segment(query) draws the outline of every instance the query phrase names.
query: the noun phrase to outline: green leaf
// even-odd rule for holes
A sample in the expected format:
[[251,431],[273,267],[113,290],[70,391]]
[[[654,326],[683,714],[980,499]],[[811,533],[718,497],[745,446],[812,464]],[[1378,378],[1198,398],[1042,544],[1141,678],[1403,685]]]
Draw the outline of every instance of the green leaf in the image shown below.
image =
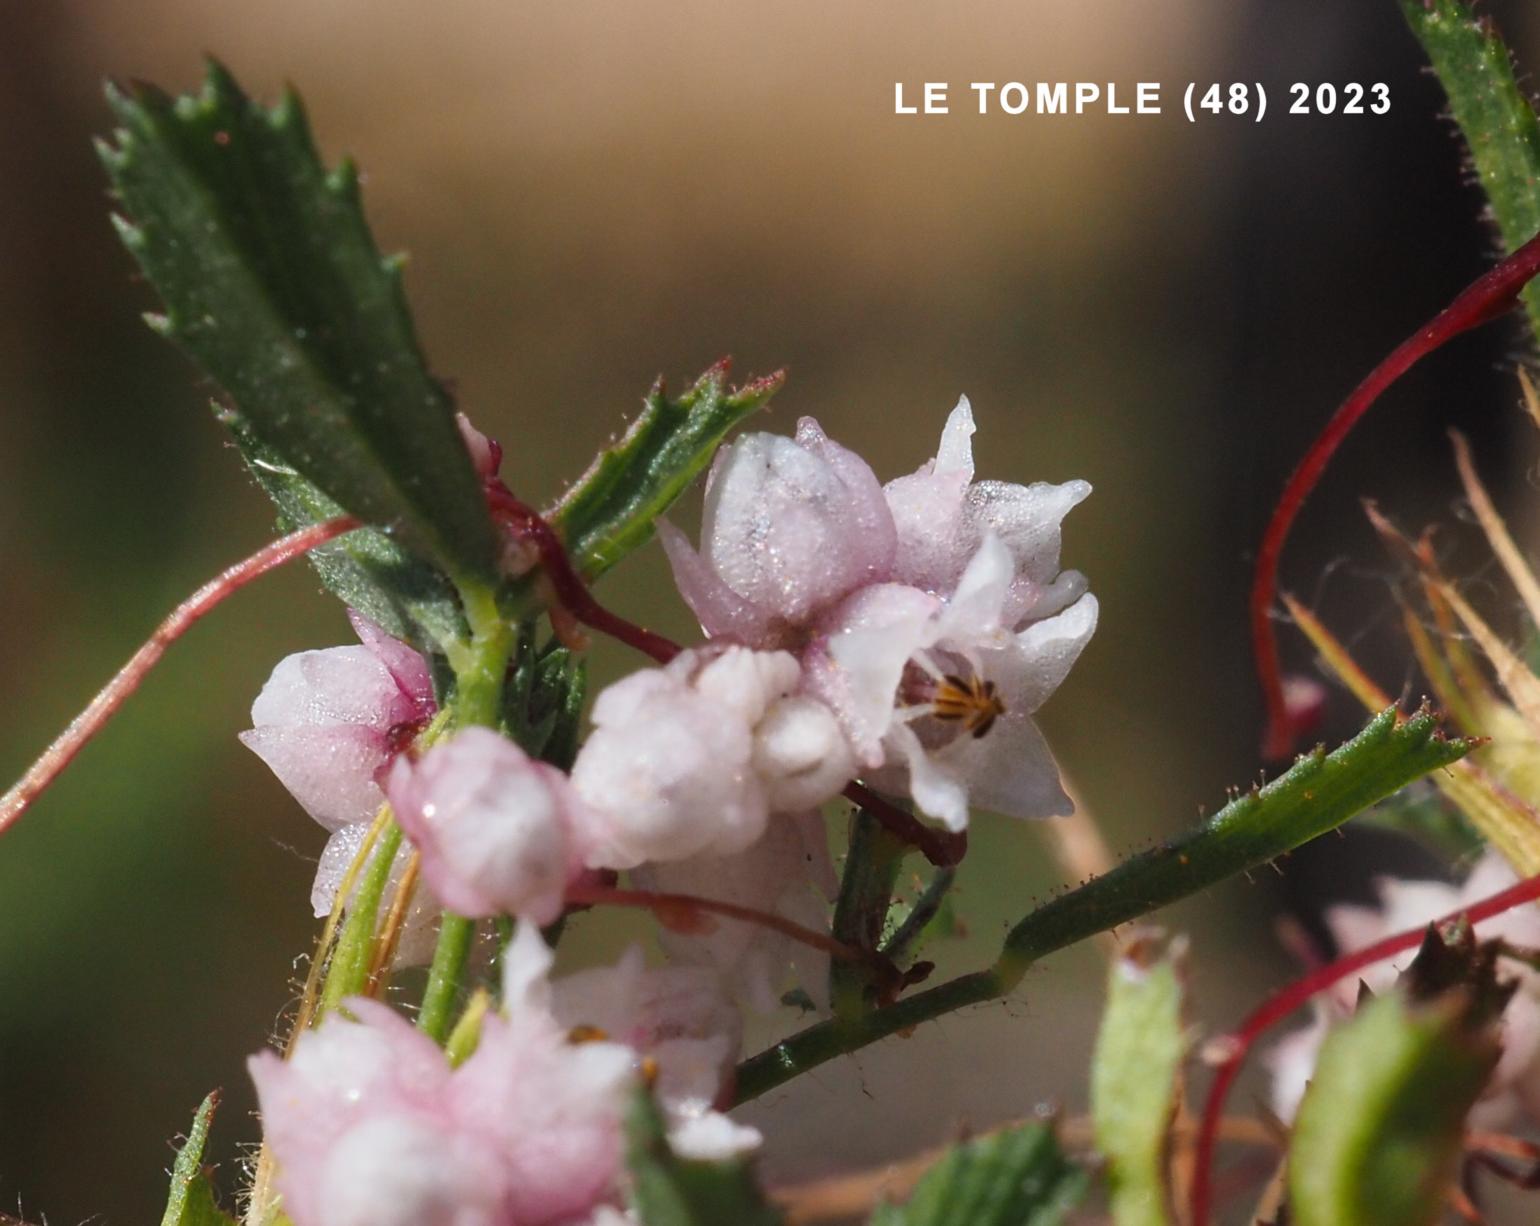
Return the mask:
[[[1352,1019],[1327,1036],[1293,1127],[1288,1160],[1291,1219],[1298,1226],[1428,1226],[1442,1219],[1444,1189],[1457,1177],[1466,1115],[1481,1093],[1498,1058],[1497,1019],[1506,996],[1496,985],[1490,953],[1465,953],[1463,970],[1451,974],[1448,965],[1432,970],[1415,993],[1402,988],[1362,1004]],[[1446,963],[1450,953],[1436,937],[1433,943]],[[1429,996],[1432,985],[1451,985]]]
[[1181,1066],[1188,1044],[1183,1025],[1183,985],[1179,950],[1162,957],[1151,938],[1131,942],[1110,967],[1107,1004],[1096,1045],[1091,1073],[1091,1104],[1096,1144],[1106,1159],[1111,1211],[1117,1226],[1167,1226],[1170,1220],[1166,1165],[1169,1127],[1178,1106]]
[[1330,830],[1414,780],[1460,759],[1474,747],[1471,741],[1442,737],[1435,717],[1426,709],[1407,719],[1391,707],[1373,718],[1357,736],[1328,755],[1321,747],[1303,755],[1280,778],[1237,797],[1201,825],[1153,849],[1126,859],[1106,874],[1045,904],[1016,925],[1008,938],[1000,969],[1013,980],[1043,954],[1128,922],[1233,875],[1256,868]]
[[[1412,29],[1421,42],[1448,97],[1451,113],[1462,131],[1507,253],[1512,251],[1540,231],[1540,122],[1516,82],[1509,52],[1491,21],[1475,17],[1472,7],[1461,0],[1402,0],[1402,9]],[[1531,283],[1522,293],[1532,330],[1540,336],[1540,286]]]
[[1061,1221],[1085,1194],[1087,1174],[1063,1155],[1050,1125],[1037,1123],[1007,1129],[955,1146],[923,1177],[906,1204],[881,1206],[870,1220],[872,1226],[1050,1226]]
[[[358,610],[392,635],[425,651],[445,651],[451,644],[468,640],[469,632],[456,588],[441,571],[402,547],[393,537],[376,528],[359,529],[310,552],[309,558],[326,588],[351,608]],[[250,472],[276,505],[280,532],[288,532],[341,515],[343,508],[256,439],[239,415],[220,412],[233,433]]]
[[271,110],[252,102],[223,67],[210,61],[201,93],[173,98],[153,86],[109,87],[107,96],[121,123],[115,143],[98,146],[127,217],[117,219],[119,233],[165,304],[156,329],[180,343],[222,388],[256,439],[335,502],[368,523],[397,532],[407,547],[432,558],[452,574],[492,576],[495,538],[478,479],[456,427],[450,397],[426,368],[401,290],[400,261],[380,256],[362,212],[356,168],[346,161],[329,173],[318,158],[301,104],[291,91]]
[[547,514],[561,532],[575,569],[592,581],[652,536],[654,521],[664,513],[705,467],[727,433],[749,415],[764,407],[784,382],[784,371],[735,389],[728,388],[729,363],[725,359],[702,374],[692,387],[676,399],[670,399],[660,381],[647,395],[644,410],[618,442],[600,454],[588,470]]
[[529,754],[568,772],[575,759],[587,686],[586,660],[553,640],[537,648],[531,623],[525,625],[514,653],[512,673],[503,693],[502,726],[507,735]]
[[168,1203],[162,1220],[162,1226],[233,1226],[236,1220],[219,1209],[212,1185],[203,1168],[202,1157],[219,1096],[217,1090],[207,1096],[198,1110],[186,1140],[174,1163]]
[[747,1161],[709,1162],[679,1158],[669,1146],[662,1118],[649,1092],[641,1091],[634,1095],[627,1122],[627,1157],[633,1206],[645,1226],[781,1226],[782,1215],[767,1204],[754,1181],[752,1169]]

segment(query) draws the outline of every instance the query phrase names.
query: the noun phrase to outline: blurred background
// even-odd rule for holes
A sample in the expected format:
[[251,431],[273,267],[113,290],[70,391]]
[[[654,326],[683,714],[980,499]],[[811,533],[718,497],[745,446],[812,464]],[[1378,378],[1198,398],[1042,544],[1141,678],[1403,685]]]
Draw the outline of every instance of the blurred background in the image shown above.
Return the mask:
[[[427,351],[479,424],[506,444],[509,483],[531,500],[551,497],[621,425],[657,372],[679,384],[725,352],[743,376],[787,365],[791,380],[762,427],[787,430],[806,412],[890,477],[924,461],[959,392],[973,399],[983,477],[1092,481],[1097,493],[1067,523],[1065,562],[1088,572],[1104,607],[1101,632],[1042,722],[1114,848],[1123,853],[1182,828],[1257,776],[1260,715],[1243,620],[1250,553],[1285,474],[1332,407],[1373,363],[1487,265],[1491,246],[1435,85],[1392,0],[1107,0],[1091,6],[1016,0],[526,5],[277,0],[260,5],[0,1],[0,697],[0,779],[12,780],[183,594],[269,537],[273,518],[206,409],[209,388],[138,319],[154,303],[113,236],[90,138],[109,126],[99,87],[109,75],[191,89],[212,51],[258,95],[298,85],[328,157],[355,154],[381,245],[410,251],[409,289]],[[349,638],[340,608],[301,567],[263,581],[198,628],[0,850],[0,1209],[58,1223],[155,1221],[175,1136],[209,1087],[228,1093],[211,1151],[231,1187],[242,1146],[256,1137],[243,1059],[269,1037],[316,932],[306,902],[321,835],[236,739],[253,696],[282,654]],[[1041,964],[1012,1002],[952,1017],[816,1073],[753,1108],[773,1129],[768,1171],[785,1180],[880,1160],[1010,1116],[1085,1103],[1084,1065],[1101,993],[1099,955],[1086,947]],[[1526,495],[1535,446],[1515,409],[1514,324],[1459,341],[1405,381],[1351,442],[1302,520],[1284,572],[1393,691],[1410,677],[1382,558],[1358,506],[1368,495],[1411,526],[1456,516],[1446,426],[1467,430],[1504,506]],[[1290,971],[1273,920],[1357,893],[1406,850],[1355,834],[1176,908],[1164,921],[1193,935],[1198,1020],[1222,1027]],[[987,960],[1008,922],[1062,883],[1040,830],[983,818],[959,896],[971,936],[943,954],[943,970]],[[1166,115],[977,117],[968,80],[1163,81]],[[693,632],[654,545],[605,582],[607,600],[679,637]],[[1394,106],[1385,118],[1286,116],[1287,84],[1385,81]],[[1272,100],[1267,121],[1181,117],[1184,83],[1264,82]],[[895,117],[894,81],[954,81],[952,116]],[[1516,3],[1490,5],[1525,64],[1540,64],[1540,13]],[[1338,740],[1362,723],[1352,701],[1334,694],[1323,735]],[[601,923],[579,929],[578,957],[621,939]],[[627,662],[600,649],[600,679]]]

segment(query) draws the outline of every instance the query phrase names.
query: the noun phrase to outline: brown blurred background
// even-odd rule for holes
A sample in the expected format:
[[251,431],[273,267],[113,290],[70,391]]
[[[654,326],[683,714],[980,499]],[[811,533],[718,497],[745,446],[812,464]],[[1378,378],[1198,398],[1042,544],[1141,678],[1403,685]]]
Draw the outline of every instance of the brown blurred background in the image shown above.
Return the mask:
[[[220,55],[254,93],[300,87],[327,155],[356,154],[381,243],[412,252],[408,284],[428,351],[478,422],[507,445],[506,476],[525,495],[549,497],[620,425],[656,372],[680,381],[727,352],[744,376],[786,364],[792,377],[765,426],[787,430],[805,412],[892,476],[923,461],[959,392],[974,401],[982,475],[1020,480],[1088,477],[1097,494],[1070,518],[1065,559],[1089,574],[1105,610],[1099,636],[1043,722],[1119,851],[1179,829],[1256,775],[1259,718],[1242,618],[1249,553],[1287,469],[1331,407],[1370,365],[1483,267],[1489,247],[1433,84],[1392,0],[1151,0],[849,3],[500,4],[274,0],[262,5],[0,1],[0,696],[0,777],[12,779],[179,597],[271,534],[271,513],[226,446],[191,368],[139,323],[152,300],[107,226],[104,182],[88,140],[109,125],[99,86],[107,75],[193,87],[204,51]],[[147,1222],[159,1215],[171,1139],[210,1086],[228,1090],[213,1149],[231,1187],[240,1146],[255,1137],[242,1061],[266,1039],[315,931],[305,902],[320,835],[234,736],[269,669],[286,652],[347,639],[340,608],[300,568],[264,581],[197,630],[0,850],[0,1209],[55,1221]],[[1083,1104],[1085,1060],[1101,987],[1090,948],[1043,964],[1012,1003],[951,1018],[813,1075],[754,1109],[785,1128],[767,1161],[783,1179],[876,1160],[1044,1104]],[[1407,672],[1379,557],[1356,504],[1368,494],[1411,522],[1448,517],[1455,491],[1443,428],[1468,429],[1501,494],[1518,495],[1534,448],[1518,427],[1507,360],[1518,334],[1500,328],[1461,342],[1409,379],[1351,443],[1303,521],[1285,570],[1394,689]],[[1360,889],[1385,849],[1360,837],[1293,858],[1283,877],[1226,885],[1166,918],[1195,936],[1200,1017],[1218,1027],[1288,970],[1270,926],[1280,909]],[[1007,922],[1060,883],[1039,830],[982,820],[960,899],[973,936],[944,957],[957,968],[988,958]],[[977,117],[966,81],[1163,81],[1163,117]],[[692,629],[653,547],[606,583],[608,600],[681,636]],[[1395,105],[1385,119],[1285,116],[1287,83],[1386,81]],[[1180,117],[1186,81],[1263,81],[1272,101],[1266,123]],[[953,80],[949,118],[894,117],[893,81]],[[1530,66],[1540,62],[1540,23],[1516,3],[1492,7]],[[1334,697],[1326,735],[1346,735],[1361,721],[1349,700]]]

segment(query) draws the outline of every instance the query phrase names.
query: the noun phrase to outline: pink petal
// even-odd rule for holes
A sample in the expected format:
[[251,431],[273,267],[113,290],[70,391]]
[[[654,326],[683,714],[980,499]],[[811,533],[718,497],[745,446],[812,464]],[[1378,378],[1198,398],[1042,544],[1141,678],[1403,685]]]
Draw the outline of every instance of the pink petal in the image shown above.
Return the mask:
[[767,434],[747,434],[725,451],[716,468],[706,498],[701,557],[726,587],[771,623],[802,624],[857,586],[885,578],[892,564],[897,534],[877,480],[863,460],[827,439],[812,419],[802,419],[796,440]]
[[703,632],[709,637],[727,637],[750,645],[763,645],[773,638],[771,618],[735,593],[690,545],[685,535],[667,521],[660,519],[655,525],[671,567],[678,590],[699,621]]
[[418,714],[415,701],[403,693],[389,670],[372,651],[362,645],[301,652],[287,657],[278,664],[254,702],[251,717],[256,728],[272,725],[297,726],[352,725],[384,733],[398,724],[414,720]]
[[366,726],[338,724],[329,726],[264,725],[239,734],[240,741],[263,759],[287,790],[316,821],[331,831],[372,819],[385,798],[375,779],[388,757],[388,745],[383,734]]
[[571,810],[575,803],[563,774],[528,758],[514,743],[490,729],[471,727],[432,747],[420,760],[397,759],[385,786],[401,828],[420,854],[423,875],[434,895],[450,910],[475,919],[502,914],[527,915],[538,923],[551,923],[561,912],[566,885],[579,866],[571,849]]
[[364,646],[384,665],[401,691],[414,706],[417,719],[430,716],[436,708],[430,668],[422,655],[407,644],[389,635],[362,614],[350,609],[348,613],[350,623]]

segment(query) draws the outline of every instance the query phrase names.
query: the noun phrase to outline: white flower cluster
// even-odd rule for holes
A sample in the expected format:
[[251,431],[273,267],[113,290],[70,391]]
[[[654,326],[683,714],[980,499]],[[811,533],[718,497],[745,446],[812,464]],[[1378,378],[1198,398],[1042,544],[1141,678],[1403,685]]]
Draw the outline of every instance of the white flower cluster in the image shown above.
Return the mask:
[[[1062,681],[1095,629],[1098,608],[1079,572],[1059,570],[1061,518],[1090,492],[1085,482],[1023,486],[973,479],[971,408],[964,398],[948,418],[936,458],[884,487],[865,463],[804,418],[794,438],[752,433],[720,452],[709,477],[700,550],[667,523],[658,525],[678,584],[708,638],[663,667],[640,670],[597,695],[589,734],[569,775],[531,759],[507,738],[484,728],[458,731],[415,757],[406,750],[436,712],[427,665],[419,655],[355,615],[362,646],[301,653],[282,662],[253,706],[254,729],[242,737],[330,832],[313,896],[318,914],[329,911],[370,820],[386,799],[419,860],[433,906],[469,917],[518,916],[527,969],[532,927],[556,919],[572,886],[598,872],[629,872],[635,887],[728,901],[823,929],[833,877],[819,808],[858,777],[956,831],[967,826],[970,805],[1024,818],[1068,813],[1070,805],[1032,715]],[[574,1118],[589,1119],[589,1091],[613,1072],[599,1053],[615,1045],[653,1060],[679,1145],[695,1154],[736,1152],[756,1138],[710,1110],[738,1053],[738,1003],[773,1007],[790,968],[815,998],[825,977],[816,952],[768,929],[728,920],[703,933],[664,933],[673,968],[645,972],[637,959],[558,982],[532,1015],[527,991],[507,992],[505,1009],[471,1062],[452,1073],[376,1008],[325,1026],[288,1066],[262,1056],[255,1066],[290,1215],[298,1226],[360,1222],[524,1223],[572,1219],[508,1207],[510,1150],[490,1126],[449,1164],[485,1191],[485,1210],[438,1209],[436,1176],[409,1177],[418,1132],[438,1130],[435,1156],[487,1106],[468,1083],[503,1085],[504,1045],[551,1046],[562,1022],[597,1028],[611,1039],[575,1047],[569,1061],[603,1068],[574,1075]],[[389,1137],[358,1152],[403,1154],[389,1187],[419,1189],[354,1212],[315,1189],[358,1182],[348,1136],[307,1132],[328,1096],[363,1104],[379,1089],[390,1109]],[[608,1183],[579,1197],[588,1208],[610,1203],[616,1158],[609,1153]],[[403,957],[424,950],[423,923],[403,940]],[[484,476],[497,459],[470,434]],[[554,1084],[544,1110],[563,1110]]]

